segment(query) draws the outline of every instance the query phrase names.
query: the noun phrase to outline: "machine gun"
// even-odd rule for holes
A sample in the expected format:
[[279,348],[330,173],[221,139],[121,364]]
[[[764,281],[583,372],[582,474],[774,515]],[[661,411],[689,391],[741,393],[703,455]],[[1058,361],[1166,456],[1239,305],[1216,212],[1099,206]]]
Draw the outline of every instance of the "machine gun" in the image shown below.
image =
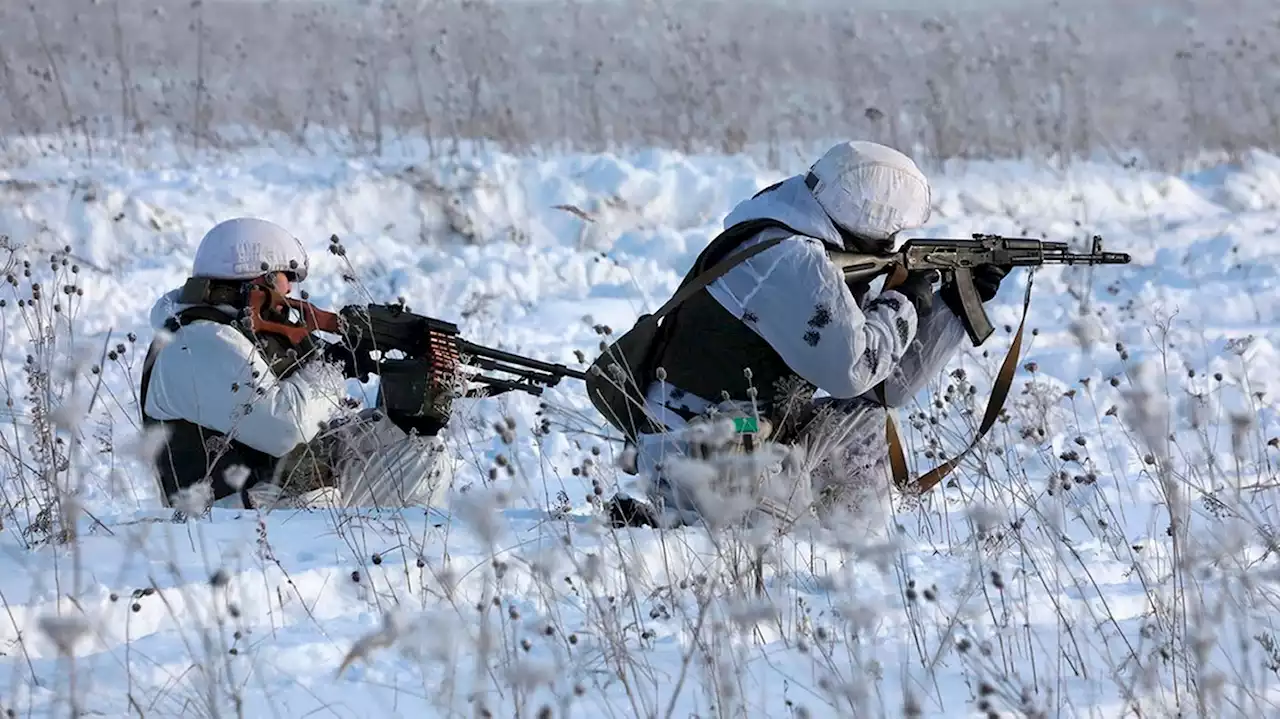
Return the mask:
[[974,234],[971,240],[938,238],[910,239],[895,253],[876,255],[834,251],[829,253],[832,260],[843,271],[846,282],[866,281],[881,274],[890,273],[884,288],[890,289],[903,280],[908,272],[933,270],[941,273],[944,282],[954,282],[963,309],[962,320],[974,346],[981,345],[994,330],[985,312],[973,281],[973,269],[982,265],[995,265],[1003,267],[1032,267],[1050,264],[1080,265],[1127,264],[1132,260],[1127,253],[1103,252],[1101,237],[1093,236],[1091,253],[1072,253],[1065,242],[1049,242],[1026,238],[1009,238],[988,234]]
[[[326,352],[346,360],[349,374],[360,376],[378,374],[384,408],[390,418],[399,425],[424,431],[440,429],[449,419],[454,398],[492,396],[516,390],[537,396],[566,377],[585,379],[585,372],[473,343],[462,338],[457,324],[411,312],[401,304],[349,305],[336,312],[323,310],[304,300],[287,297],[266,286],[250,284],[239,299],[251,331],[281,335],[298,348],[317,348],[313,333],[319,331],[339,336],[340,344],[328,345]],[[208,297],[208,288],[188,288],[183,291]],[[289,317],[289,309],[298,312],[299,321]],[[481,374],[486,371],[510,375],[506,377]],[[464,371],[469,366],[478,372]]]

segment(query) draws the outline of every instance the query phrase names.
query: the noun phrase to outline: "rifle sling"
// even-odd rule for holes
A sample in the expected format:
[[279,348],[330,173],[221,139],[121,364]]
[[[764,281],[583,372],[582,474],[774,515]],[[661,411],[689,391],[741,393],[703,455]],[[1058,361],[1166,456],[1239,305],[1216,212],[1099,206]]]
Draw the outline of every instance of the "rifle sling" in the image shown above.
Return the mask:
[[[888,446],[890,467],[895,485],[902,491],[911,490],[918,496],[928,492],[949,475],[976,447],[994,425],[999,417],[1013,382],[1021,349],[1031,294],[1031,280],[1029,279],[1024,301],[1021,320],[1007,354],[993,383],[991,395],[975,437],[964,451],[922,475],[912,483],[901,440],[891,412],[886,412],[886,438]],[[886,405],[884,383],[875,388],[881,404]]]

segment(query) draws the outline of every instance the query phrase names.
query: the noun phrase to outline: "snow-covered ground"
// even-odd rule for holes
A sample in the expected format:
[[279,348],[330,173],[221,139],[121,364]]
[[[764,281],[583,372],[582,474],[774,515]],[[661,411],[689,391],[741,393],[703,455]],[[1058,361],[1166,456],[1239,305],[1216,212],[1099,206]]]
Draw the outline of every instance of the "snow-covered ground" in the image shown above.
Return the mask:
[[[225,511],[176,523],[139,467],[136,390],[153,300],[183,281],[202,231],[230,215],[258,215],[291,227],[314,253],[310,297],[322,307],[404,297],[415,311],[457,322],[471,341],[577,367],[597,352],[596,323],[619,329],[664,300],[733,204],[783,175],[743,158],[690,157],[659,151],[613,156],[431,158],[408,150],[401,160],[357,161],[261,151],[180,164],[163,157],[87,167],[53,158],[0,173],[0,224],[33,272],[5,289],[3,376],[14,404],[5,417],[5,501],[38,484],[27,373],[74,342],[85,362],[52,378],[53,407],[71,386],[97,390],[89,416],[62,433],[82,495],[77,542],[45,542],[27,508],[5,516],[0,561],[0,658],[8,678],[0,702],[13,715],[330,717],[511,716],[1105,716],[1271,716],[1276,713],[1280,646],[1273,620],[1277,587],[1275,477],[1280,328],[1280,159],[1257,152],[1241,163],[1179,177],[1095,164],[1055,170],[1008,163],[959,164],[936,172],[935,214],[924,235],[964,237],[980,231],[1085,243],[1093,233],[1134,258],[1132,266],[1038,271],[1021,367],[1005,421],[951,485],[898,512],[899,535],[885,544],[857,525],[778,538],[604,529],[588,496],[617,488],[616,450],[574,379],[537,398],[517,394],[467,404],[448,432],[462,470],[451,505],[432,512],[272,513]],[[926,469],[929,436],[953,452],[965,444],[1017,321],[1028,272],[1016,271],[990,310],[998,332],[983,349],[963,348],[955,364],[911,410],[912,465]],[[43,349],[28,342],[32,326],[55,326],[59,344]],[[766,546],[759,595],[747,546]],[[491,427],[508,416],[518,428],[510,447]],[[42,283],[43,300],[20,308],[31,280]],[[345,259],[325,252],[333,233],[348,248]]]

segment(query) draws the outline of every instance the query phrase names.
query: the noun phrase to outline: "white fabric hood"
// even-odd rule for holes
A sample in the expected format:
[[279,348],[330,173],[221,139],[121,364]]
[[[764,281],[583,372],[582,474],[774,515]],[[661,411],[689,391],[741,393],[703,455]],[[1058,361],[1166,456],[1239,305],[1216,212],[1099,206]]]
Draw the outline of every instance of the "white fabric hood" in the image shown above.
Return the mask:
[[738,204],[724,220],[724,229],[743,222],[762,219],[771,219],[782,223],[799,233],[819,239],[834,249],[843,249],[843,241],[837,228],[806,186],[803,174],[786,179],[776,186],[768,189]]
[[931,213],[931,187],[926,177],[911,159],[901,152],[880,144],[860,141],[839,143],[828,150],[810,169],[806,176],[807,185],[817,201],[837,225],[856,236],[876,241],[886,240],[903,230],[918,228],[927,222]]
[[868,142],[847,142],[835,145],[804,174],[793,176],[741,203],[726,217],[725,228],[747,220],[772,219],[783,223],[800,233],[817,238],[836,249],[846,248],[839,227],[853,235],[871,240],[886,240],[901,231],[922,227],[931,214],[931,189],[927,179],[911,159],[892,148]]

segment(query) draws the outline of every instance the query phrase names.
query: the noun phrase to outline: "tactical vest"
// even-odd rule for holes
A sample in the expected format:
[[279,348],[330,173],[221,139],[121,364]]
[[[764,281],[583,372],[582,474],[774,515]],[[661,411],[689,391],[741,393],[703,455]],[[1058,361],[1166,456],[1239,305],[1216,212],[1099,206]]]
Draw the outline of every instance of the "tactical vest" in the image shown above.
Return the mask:
[[[770,416],[783,386],[794,381],[803,387],[803,382],[770,345],[748,325],[753,320],[749,314],[740,320],[724,307],[704,288],[692,296],[669,315],[663,323],[664,329],[652,366],[664,368],[667,382],[673,389],[670,404],[678,404],[680,391],[694,394],[713,403],[721,401],[725,392],[732,401],[751,401],[747,389],[754,387],[757,395],[754,400],[763,416]],[[699,255],[689,276],[696,277],[765,229],[776,228],[803,236],[780,222],[749,221],[729,228],[719,236]],[[868,289],[867,284],[851,288],[859,304]],[[694,415],[677,407],[669,407],[674,412],[688,419]],[[743,370],[750,368],[752,377],[748,380]]]
[[[249,473],[239,491],[244,506],[250,508],[252,504],[247,490],[254,485],[272,478],[278,459],[235,440],[228,440],[225,434],[186,420],[158,420],[146,415],[146,405],[153,364],[160,348],[157,342],[152,341],[144,363],[140,383],[141,413],[144,427],[163,426],[168,430],[167,442],[154,459],[166,503],[173,494],[206,479],[210,479],[215,502],[238,492],[226,482],[225,475],[228,469],[239,466],[248,469]],[[239,321],[212,306],[194,306],[166,320],[165,329],[172,333],[195,321],[207,321],[234,327],[255,343],[266,358],[274,376],[283,380],[296,371],[298,364],[292,345],[283,337],[272,334],[255,335],[241,328]]]

